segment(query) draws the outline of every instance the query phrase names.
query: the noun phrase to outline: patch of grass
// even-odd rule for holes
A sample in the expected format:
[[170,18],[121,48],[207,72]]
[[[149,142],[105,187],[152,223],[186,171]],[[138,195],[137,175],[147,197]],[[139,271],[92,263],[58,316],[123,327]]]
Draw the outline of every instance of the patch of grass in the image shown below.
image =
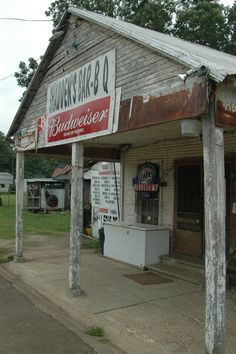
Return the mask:
[[[69,232],[70,224],[70,212],[52,212],[48,214],[36,213],[37,214],[30,213],[27,209],[27,201],[25,195],[24,204],[23,223],[24,231],[24,235],[62,236]],[[15,195],[3,194],[1,196],[3,204],[0,208],[0,239],[15,239]]]
[[2,263],[6,263],[12,261],[14,257],[14,255],[9,253],[9,250],[3,247],[0,247],[0,264]]
[[93,326],[94,327],[90,327],[85,333],[91,336],[100,337],[104,337],[104,331],[101,327]]
[[7,263],[13,261],[14,257],[14,255],[12,254],[7,254],[9,255],[1,256],[0,257],[0,264],[5,263]]
[[33,214],[25,210],[24,215],[24,231],[26,235],[33,235],[62,236],[69,233],[70,221],[70,216],[69,212],[52,212],[48,214],[39,213],[37,214]]
[[95,239],[90,239],[82,237],[81,240],[81,248],[84,249],[93,249],[97,252],[101,251],[100,250],[100,244],[99,240]]

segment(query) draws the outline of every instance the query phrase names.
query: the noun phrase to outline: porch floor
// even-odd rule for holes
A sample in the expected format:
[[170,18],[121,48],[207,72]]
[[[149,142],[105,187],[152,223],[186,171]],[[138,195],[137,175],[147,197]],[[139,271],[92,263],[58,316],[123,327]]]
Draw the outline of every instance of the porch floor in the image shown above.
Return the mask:
[[[133,354],[174,354],[178,353],[193,354],[204,354],[205,292],[201,285],[171,277],[172,281],[163,283],[142,285],[124,275],[146,273],[132,266],[109,259],[87,250],[82,250],[81,261],[81,284],[85,293],[77,298],[72,297],[71,293],[68,289],[68,274],[69,238],[38,237],[25,240],[24,256],[26,260],[24,263],[9,263],[0,266],[0,272],[11,280],[14,285],[22,288],[27,297],[32,293],[31,297],[33,302],[37,293],[40,300],[36,304],[56,318],[94,348],[97,353],[108,354],[128,353]],[[236,287],[227,293],[226,336],[226,354],[235,354],[236,336]],[[86,329],[93,326],[102,327],[105,332],[105,339],[100,340],[85,334]]]

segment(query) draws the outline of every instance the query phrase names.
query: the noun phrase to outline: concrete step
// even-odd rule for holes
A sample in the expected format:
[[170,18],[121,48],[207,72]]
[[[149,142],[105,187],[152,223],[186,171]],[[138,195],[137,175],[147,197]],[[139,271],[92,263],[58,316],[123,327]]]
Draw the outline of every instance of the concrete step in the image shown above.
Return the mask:
[[195,269],[190,269],[178,267],[172,265],[162,264],[153,264],[148,267],[150,270],[167,275],[171,277],[189,282],[193,284],[202,285],[204,285],[205,279],[204,273],[193,270]]
[[183,280],[190,282],[194,284],[204,284],[205,280],[204,261],[205,260],[197,258],[181,255],[175,254],[173,255],[161,256],[161,264],[154,264],[148,267],[151,269],[175,278]]
[[167,255],[161,257],[161,264],[170,266],[181,269],[193,271],[200,274],[204,274],[204,260],[198,258],[181,255]]

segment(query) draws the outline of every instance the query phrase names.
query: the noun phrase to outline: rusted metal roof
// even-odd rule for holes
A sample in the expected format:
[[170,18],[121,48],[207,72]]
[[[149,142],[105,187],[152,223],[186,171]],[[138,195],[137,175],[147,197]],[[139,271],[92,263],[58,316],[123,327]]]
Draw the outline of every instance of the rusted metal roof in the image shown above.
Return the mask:
[[66,164],[59,164],[54,171],[52,175],[52,177],[56,177],[67,174],[69,172],[72,170],[72,165]]
[[236,74],[236,57],[225,53],[214,50],[204,46],[193,44],[177,38],[154,31],[139,27],[130,23],[73,7],[71,7],[64,14],[59,25],[57,30],[50,41],[46,51],[36,72],[16,114],[7,135],[8,139],[15,134],[17,130],[41,83],[54,54],[60,45],[66,31],[68,24],[68,18],[72,14],[81,18],[98,24],[99,25],[112,30],[129,39],[137,42],[173,60],[189,67],[195,69],[201,65],[206,65],[210,70],[209,75],[215,82],[221,82],[229,75]]
[[236,74],[236,56],[228,54],[200,45],[191,43],[181,39],[155,31],[140,27],[130,23],[105,16],[85,10],[79,9],[71,6],[68,11],[73,14],[84,19],[94,22],[104,27],[109,28],[126,37],[150,48],[182,64],[184,64],[194,69],[201,65],[207,66],[210,70],[210,77],[217,82],[221,82],[229,75]]

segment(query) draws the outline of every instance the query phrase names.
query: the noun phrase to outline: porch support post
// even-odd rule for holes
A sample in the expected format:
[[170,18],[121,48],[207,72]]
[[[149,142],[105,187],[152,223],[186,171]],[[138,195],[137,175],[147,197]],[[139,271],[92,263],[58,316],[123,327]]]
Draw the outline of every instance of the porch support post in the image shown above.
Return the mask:
[[23,260],[23,208],[24,186],[24,152],[17,152],[16,155],[16,239],[15,243],[16,249],[16,253],[14,259],[15,262],[22,262]]
[[206,285],[205,333],[205,338],[206,350],[208,354],[224,354],[225,309],[226,281],[225,282],[226,272],[225,247],[225,183],[224,160],[224,142],[223,129],[215,127],[215,100],[213,97],[209,103],[208,111],[203,120],[203,145],[204,167],[204,189],[205,211],[205,263]]
[[84,144],[81,142],[77,143],[72,143],[72,163],[71,186],[71,211],[70,234],[70,251],[69,274],[69,287],[72,292],[74,296],[79,296],[81,292],[80,283],[80,237],[83,231],[83,171],[84,149]]

